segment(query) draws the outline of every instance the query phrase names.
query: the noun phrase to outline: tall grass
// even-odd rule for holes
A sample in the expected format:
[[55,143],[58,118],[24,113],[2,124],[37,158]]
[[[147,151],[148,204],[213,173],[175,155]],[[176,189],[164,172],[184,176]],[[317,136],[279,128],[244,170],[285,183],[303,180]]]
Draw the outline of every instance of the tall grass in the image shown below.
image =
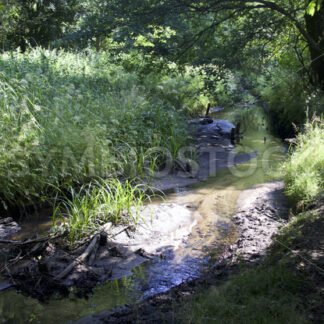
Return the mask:
[[142,205],[144,200],[149,197],[145,192],[147,188],[145,186],[126,180],[124,183],[117,179],[111,179],[107,180],[96,180],[86,185],[84,185],[76,192],[72,187],[69,193],[69,197],[62,199],[61,205],[54,208],[59,212],[53,217],[54,227],[59,217],[62,221],[69,233],[71,246],[76,241],[81,239],[84,236],[93,232],[105,223],[110,222],[114,225],[121,223],[128,224],[130,223],[136,226],[139,220],[139,209]]
[[193,95],[199,91],[196,87],[203,87],[200,77],[191,71],[171,75],[161,72],[140,77],[136,72],[128,72],[112,61],[107,53],[98,53],[87,51],[76,54],[63,51],[36,49],[24,54],[13,52],[0,54],[0,205],[4,208],[47,199],[56,195],[58,188],[78,188],[96,178],[132,178],[136,176],[145,176],[151,158],[146,151],[150,148],[158,146],[166,149],[176,158],[178,148],[188,143],[189,139],[185,118],[190,109],[197,109],[205,104],[206,98]]
[[308,204],[320,196],[324,191],[324,121],[316,118],[311,122],[307,122],[305,126],[305,130],[298,135],[297,140],[297,145],[283,166],[284,175],[284,180],[286,184],[286,194],[292,199],[294,203],[302,207]]

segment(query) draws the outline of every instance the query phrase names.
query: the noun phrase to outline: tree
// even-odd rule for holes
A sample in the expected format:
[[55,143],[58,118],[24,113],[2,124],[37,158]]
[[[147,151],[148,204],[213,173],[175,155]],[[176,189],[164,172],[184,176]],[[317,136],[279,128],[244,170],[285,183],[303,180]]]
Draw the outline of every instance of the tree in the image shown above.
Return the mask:
[[323,0],[320,7],[316,6],[315,12],[309,11],[305,14],[306,28],[308,33],[312,38],[316,46],[310,44],[309,48],[311,56],[312,62],[312,68],[314,72],[314,77],[317,82],[324,84],[324,5]]
[[62,36],[64,32],[64,26],[69,23],[72,23],[77,9],[77,0],[26,0],[22,1],[16,0],[0,0],[0,14],[1,20],[0,31],[0,35],[3,44],[3,48],[8,49],[19,46],[22,51],[25,51],[27,44],[34,46],[42,45],[43,46],[48,46],[50,42]]
[[[112,23],[120,36],[124,32],[134,35],[148,32],[153,26],[169,26],[177,31],[177,35],[172,40],[178,49],[177,54],[179,58],[196,47],[197,44],[203,44],[202,40],[207,40],[206,35],[212,34],[229,21],[239,21],[243,17],[247,17],[252,14],[264,16],[265,20],[259,22],[258,27],[252,20],[249,31],[245,20],[242,25],[248,33],[238,42],[251,41],[251,36],[258,37],[259,40],[267,40],[269,33],[275,33],[272,26],[279,29],[285,26],[294,29],[294,33],[300,36],[308,47],[312,59],[313,81],[324,84],[324,40],[323,36],[324,12],[323,0],[202,0],[159,0],[153,1],[131,0],[118,1],[114,0],[106,2],[101,11],[101,18],[98,23],[103,22],[103,17],[110,16]],[[209,44],[210,49],[214,44]],[[249,38],[245,36],[249,33]]]

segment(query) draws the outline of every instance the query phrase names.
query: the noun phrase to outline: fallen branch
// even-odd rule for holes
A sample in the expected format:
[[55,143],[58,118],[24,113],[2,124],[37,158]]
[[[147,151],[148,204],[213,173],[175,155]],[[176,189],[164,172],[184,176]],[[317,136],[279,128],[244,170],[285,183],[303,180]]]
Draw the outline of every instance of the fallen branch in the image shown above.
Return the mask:
[[118,232],[110,236],[109,238],[113,238],[117,236],[123,232],[128,230],[129,229],[133,227],[132,225],[129,225],[127,226]]
[[96,244],[89,258],[88,263],[90,265],[92,265],[96,258],[99,247],[100,246],[106,246],[107,242],[107,233],[103,231],[102,230],[99,234],[99,239]]
[[30,250],[25,254],[22,257],[22,250],[20,250],[19,254],[14,258],[9,260],[0,270],[0,273],[2,273],[6,268],[15,264],[30,256],[39,252],[43,249],[46,244],[46,243],[41,244],[41,243],[42,242],[38,243]]
[[41,238],[35,239],[31,239],[23,241],[9,240],[0,240],[0,244],[4,244],[21,245],[25,245],[37,243],[43,242],[58,238],[59,237],[65,235],[63,234],[65,233],[54,236],[49,236]]
[[57,280],[61,279],[65,277],[71,272],[74,267],[83,262],[84,262],[96,246],[100,238],[100,234],[96,234],[93,238],[92,240],[85,251],[71,263],[60,273],[54,278]]
[[296,145],[297,145],[298,139],[296,138],[287,138],[283,140],[286,140],[284,141],[289,143],[291,144]]
[[11,265],[16,263],[23,259],[26,256],[22,256],[21,258],[22,251],[20,250],[19,254],[15,258],[8,261],[6,263],[0,270],[0,274],[1,273],[9,266],[11,266]]

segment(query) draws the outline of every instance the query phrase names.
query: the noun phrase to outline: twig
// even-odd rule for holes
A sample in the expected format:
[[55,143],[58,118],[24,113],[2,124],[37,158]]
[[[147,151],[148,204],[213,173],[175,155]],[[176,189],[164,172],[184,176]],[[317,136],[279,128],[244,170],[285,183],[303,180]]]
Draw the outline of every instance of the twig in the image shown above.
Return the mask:
[[48,236],[43,238],[33,239],[28,240],[24,241],[6,240],[0,240],[0,244],[4,244],[21,245],[26,245],[36,243],[38,243],[51,240],[51,239],[55,239],[59,237],[65,235],[63,234],[65,233],[54,236]]
[[111,236],[109,237],[112,238],[113,238],[117,236],[123,232],[123,231],[127,231],[126,230],[131,228],[132,226],[133,225],[128,225],[128,226],[124,228],[118,232],[114,234]]
[[[132,228],[132,225],[128,225],[128,226],[122,229],[118,232],[110,236],[108,234],[108,238],[113,238],[117,236],[123,232],[124,231],[128,229]],[[76,246],[74,246],[73,251],[74,251],[80,248],[88,242],[88,238],[85,239]]]
[[19,254],[13,259],[11,259],[8,261],[6,263],[0,270],[0,273],[2,273],[8,266],[12,266],[11,265],[16,263],[23,259],[23,258],[27,256],[26,255],[21,257],[22,251],[20,250]]

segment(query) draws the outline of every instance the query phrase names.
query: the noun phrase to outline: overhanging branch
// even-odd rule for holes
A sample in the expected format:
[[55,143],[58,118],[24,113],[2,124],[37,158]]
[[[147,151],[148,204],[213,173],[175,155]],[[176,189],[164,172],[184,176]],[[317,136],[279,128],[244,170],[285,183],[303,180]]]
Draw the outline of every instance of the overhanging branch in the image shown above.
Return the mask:
[[177,60],[180,58],[197,43],[200,39],[207,31],[211,30],[216,27],[220,25],[224,22],[234,17],[237,13],[237,11],[234,11],[229,15],[219,21],[213,23],[202,30],[194,36],[194,38],[184,50],[178,55]]
[[293,15],[297,10],[290,11],[280,6],[276,3],[272,1],[264,0],[257,0],[253,1],[249,0],[213,0],[215,1],[210,1],[205,5],[201,5],[201,2],[193,3],[188,3],[185,1],[181,1],[182,5],[189,9],[196,12],[203,13],[217,13],[222,11],[239,9],[243,10],[248,9],[248,10],[261,9],[269,9],[277,12],[281,14],[287,18],[297,28],[300,33],[305,39],[315,50],[320,51],[320,47],[316,42],[309,34],[299,21]]

